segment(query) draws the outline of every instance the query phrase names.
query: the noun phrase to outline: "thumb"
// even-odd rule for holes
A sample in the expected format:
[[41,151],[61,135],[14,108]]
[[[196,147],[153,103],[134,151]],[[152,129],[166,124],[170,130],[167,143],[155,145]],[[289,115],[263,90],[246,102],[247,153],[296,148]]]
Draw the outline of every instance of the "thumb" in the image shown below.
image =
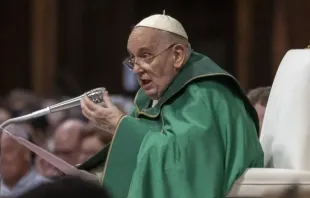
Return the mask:
[[105,91],[103,97],[104,103],[105,103],[107,107],[109,107],[113,106],[112,100],[111,99],[108,93],[108,91]]

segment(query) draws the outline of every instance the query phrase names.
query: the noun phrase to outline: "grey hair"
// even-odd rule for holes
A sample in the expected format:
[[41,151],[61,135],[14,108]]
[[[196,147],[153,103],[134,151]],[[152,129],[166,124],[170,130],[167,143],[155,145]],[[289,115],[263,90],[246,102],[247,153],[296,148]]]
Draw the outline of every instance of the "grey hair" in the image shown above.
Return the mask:
[[161,31],[165,34],[164,35],[169,43],[173,42],[171,43],[181,44],[185,47],[187,52],[187,56],[190,56],[192,50],[191,45],[188,40],[188,39],[176,34],[169,32],[165,31]]

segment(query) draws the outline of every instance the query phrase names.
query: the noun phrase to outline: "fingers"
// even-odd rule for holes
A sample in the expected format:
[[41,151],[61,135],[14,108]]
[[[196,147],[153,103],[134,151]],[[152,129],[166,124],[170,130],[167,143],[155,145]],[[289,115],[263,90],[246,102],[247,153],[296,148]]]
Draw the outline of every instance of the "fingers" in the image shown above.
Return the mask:
[[81,106],[82,108],[82,112],[85,117],[90,120],[94,119],[93,118],[93,112],[86,107],[85,106]]
[[105,91],[103,97],[104,103],[105,103],[107,107],[109,107],[113,106],[113,104],[111,98],[110,99],[109,95],[107,91]]
[[96,104],[89,99],[88,96],[85,95],[82,99],[81,102],[81,106],[85,108],[87,108],[92,111],[94,111],[99,108],[97,107],[100,106]]
[[94,104],[90,104],[92,103],[88,98],[87,96],[86,96],[82,98],[81,103],[81,107],[83,115],[90,120],[93,119],[93,115],[94,113],[92,112],[96,110],[93,105]]
[[113,133],[114,124],[113,118],[118,116],[118,109],[116,109],[112,102],[111,98],[109,97],[108,92],[104,92],[103,99],[103,101],[106,107],[103,107],[99,105],[94,103],[86,96],[83,97],[81,101],[81,106],[83,115],[88,119],[95,124],[96,127],[102,130]]
[[[105,115],[108,110],[108,109],[92,102],[87,96],[84,96],[81,101],[81,106],[82,112],[85,117],[90,120],[96,120],[100,119]],[[102,123],[105,120],[101,120]]]

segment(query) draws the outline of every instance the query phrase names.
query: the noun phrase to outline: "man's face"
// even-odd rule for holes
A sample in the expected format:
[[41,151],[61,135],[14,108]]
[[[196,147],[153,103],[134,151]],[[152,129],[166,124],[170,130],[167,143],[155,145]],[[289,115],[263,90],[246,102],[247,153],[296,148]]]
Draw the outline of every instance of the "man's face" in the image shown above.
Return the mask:
[[262,106],[262,105],[258,103],[254,105],[255,108],[257,112],[260,124],[260,129],[262,126],[262,125],[264,117],[266,107]]
[[74,126],[70,126],[67,128],[68,127],[63,127],[60,129],[56,131],[55,137],[54,154],[67,162],[72,165],[76,165],[78,163],[80,151],[81,143],[81,133],[79,128]]
[[60,140],[62,141],[56,140],[55,143],[54,154],[67,162],[72,165],[76,165],[78,163],[80,148],[80,143],[77,137],[72,137],[71,139],[68,135],[68,137],[63,139],[64,141]]
[[84,162],[97,153],[104,147],[104,145],[101,141],[100,139],[97,135],[93,135],[84,139],[82,143],[82,149],[80,159],[80,163],[82,163]]
[[152,99],[159,99],[161,95],[174,78],[177,72],[176,68],[174,66],[174,60],[172,43],[167,42],[165,39],[161,39],[156,30],[149,28],[138,27],[134,29],[129,38],[127,47],[130,54],[133,58],[135,64],[133,70],[137,75],[138,82],[147,95]]
[[30,162],[30,152],[14,140],[7,135],[7,134],[3,133],[2,135],[1,142],[1,158],[0,163],[1,161],[0,168],[1,176],[6,180],[18,180],[19,178],[23,173],[25,169],[25,166],[28,166]]

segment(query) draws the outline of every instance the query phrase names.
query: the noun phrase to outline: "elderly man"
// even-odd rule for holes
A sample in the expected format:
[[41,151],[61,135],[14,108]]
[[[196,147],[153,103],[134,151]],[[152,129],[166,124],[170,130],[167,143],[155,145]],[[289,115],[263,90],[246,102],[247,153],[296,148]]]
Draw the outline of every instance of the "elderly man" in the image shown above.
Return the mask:
[[59,157],[61,158],[70,164],[74,165],[78,163],[80,155],[82,139],[82,135],[81,135],[83,127],[84,127],[85,123],[82,121],[74,119],[69,119],[65,121],[56,129],[55,133],[54,142],[54,154]]
[[[43,177],[37,173],[33,167],[31,160],[31,153],[28,149],[21,145],[13,139],[6,133],[2,133],[1,140],[1,162],[0,167],[1,177],[0,192],[0,196],[17,196],[21,194],[42,183],[50,181],[48,179]],[[25,131],[20,125],[11,125],[6,128],[9,132],[29,140],[29,135]]]
[[[75,119],[68,119],[63,122],[56,128],[54,137],[52,140],[52,144],[46,145],[50,151],[60,158],[72,165],[79,163],[81,153],[82,135],[82,131],[84,127],[85,123],[82,121]],[[64,174],[58,170],[47,162],[42,159],[39,163],[43,172],[44,176],[51,177],[62,175]]]
[[207,57],[191,50],[187,35],[181,24],[172,17],[165,15],[153,15],[143,20],[135,26],[129,37],[127,46],[130,57],[124,62],[137,76],[141,88],[138,92],[135,99],[135,111],[130,115],[126,116],[112,104],[107,92],[104,95],[104,105],[101,106],[93,103],[85,96],[81,102],[83,114],[90,120],[98,124],[98,126],[114,135],[112,143],[78,168],[92,172],[99,177],[99,182],[107,187],[115,198],[143,198],[147,197],[160,198],[206,198],[223,197],[227,194],[235,180],[249,167],[263,167],[263,153],[257,137],[259,126],[257,114],[236,80]]

